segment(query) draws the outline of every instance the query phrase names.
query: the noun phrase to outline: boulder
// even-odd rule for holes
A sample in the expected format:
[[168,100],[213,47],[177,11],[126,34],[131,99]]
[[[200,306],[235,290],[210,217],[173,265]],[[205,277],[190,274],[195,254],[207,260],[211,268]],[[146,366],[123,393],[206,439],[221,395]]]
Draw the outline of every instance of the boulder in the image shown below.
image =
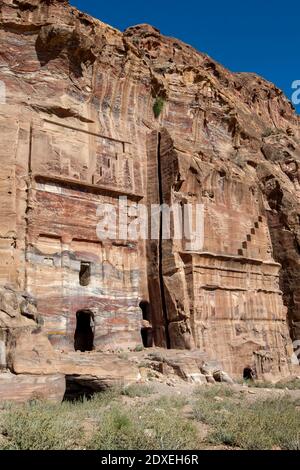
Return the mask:
[[235,383],[234,382],[232,378],[225,372],[220,370],[213,372],[213,377],[216,382],[226,383],[231,385]]

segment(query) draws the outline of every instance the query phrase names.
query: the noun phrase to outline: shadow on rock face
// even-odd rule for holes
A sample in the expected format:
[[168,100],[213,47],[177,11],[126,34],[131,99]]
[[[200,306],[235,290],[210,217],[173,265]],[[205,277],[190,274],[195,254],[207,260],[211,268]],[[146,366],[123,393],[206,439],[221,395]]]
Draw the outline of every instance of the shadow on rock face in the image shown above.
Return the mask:
[[59,56],[63,56],[69,63],[70,72],[77,78],[83,77],[83,65],[91,65],[95,62],[97,55],[97,48],[95,48],[95,43],[86,35],[81,34],[74,26],[60,25],[49,25],[41,27],[36,43],[36,51],[38,59],[42,67],[47,65],[51,61],[56,60]]

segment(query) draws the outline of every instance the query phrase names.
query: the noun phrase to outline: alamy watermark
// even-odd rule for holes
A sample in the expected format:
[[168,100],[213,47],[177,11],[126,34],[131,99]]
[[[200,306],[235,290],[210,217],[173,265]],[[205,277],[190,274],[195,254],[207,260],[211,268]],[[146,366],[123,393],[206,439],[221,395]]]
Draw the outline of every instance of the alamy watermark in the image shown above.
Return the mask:
[[292,89],[295,90],[292,95],[292,103],[295,105],[299,105],[300,103],[300,80],[296,80],[292,82]]
[[117,205],[113,204],[102,204],[97,207],[97,216],[99,219],[97,226],[97,235],[100,240],[125,240],[129,241],[150,240],[167,240],[182,241],[184,245],[183,249],[187,251],[198,251],[203,249],[204,241],[204,204],[174,204],[170,206],[166,204],[159,205],[157,204],[147,205],[140,203],[127,202],[129,198],[121,196]]

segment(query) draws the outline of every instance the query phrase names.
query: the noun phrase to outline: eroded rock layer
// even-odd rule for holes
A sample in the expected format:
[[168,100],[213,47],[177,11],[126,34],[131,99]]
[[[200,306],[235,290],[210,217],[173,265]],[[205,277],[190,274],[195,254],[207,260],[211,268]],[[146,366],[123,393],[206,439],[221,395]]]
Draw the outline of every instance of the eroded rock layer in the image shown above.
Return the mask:
[[[47,348],[69,353],[75,349],[83,351],[134,347],[141,342],[141,327],[145,344],[180,349],[200,349],[221,363],[228,372],[241,376],[246,367],[255,367],[258,374],[289,374],[291,339],[300,339],[299,254],[299,172],[300,150],[299,118],[281,91],[255,74],[233,74],[205,55],[175,39],[164,37],[153,27],[146,25],[133,26],[122,33],[76,10],[65,1],[5,0],[0,3],[0,78],[7,94],[0,107],[1,155],[0,230],[0,284],[13,292],[30,297],[36,306],[36,318],[19,320],[37,321],[51,342],[40,346],[39,355],[47,354]],[[183,240],[158,236],[147,241],[125,240],[115,233],[106,240],[98,238],[99,206],[107,203],[119,208],[119,196],[126,197],[134,221],[136,204],[201,204],[204,212],[204,244],[201,250],[191,250]],[[7,311],[1,307],[0,338],[2,367],[10,367],[9,331],[14,327]],[[59,368],[48,372],[53,375],[64,372]]]

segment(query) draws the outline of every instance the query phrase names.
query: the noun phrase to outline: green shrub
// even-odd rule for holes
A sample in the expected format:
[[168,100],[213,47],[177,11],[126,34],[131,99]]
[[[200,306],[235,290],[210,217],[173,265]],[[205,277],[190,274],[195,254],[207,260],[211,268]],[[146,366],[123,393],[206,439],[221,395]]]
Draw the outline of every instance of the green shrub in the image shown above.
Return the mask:
[[[273,399],[253,401],[248,399],[248,395],[225,384],[198,387],[193,395],[178,394],[158,396],[146,400],[124,400],[124,394],[129,397],[141,397],[150,395],[155,389],[148,385],[136,384],[123,389],[117,388],[96,394],[89,400],[85,399],[59,404],[36,403],[20,406],[12,405],[3,407],[0,416],[0,449],[33,450],[87,449],[124,450],[138,449],[145,450],[181,450],[202,448],[198,433],[199,426],[195,420],[206,424],[205,429],[209,431],[204,441],[217,446],[221,444],[243,449],[300,449],[300,414],[298,400],[292,400],[286,396]],[[299,378],[290,382],[292,387],[297,386]],[[192,417],[190,405],[193,411]]]
[[179,416],[175,410],[154,409],[151,403],[151,406],[144,406],[137,410],[136,408],[127,408],[121,405],[115,406],[111,409],[106,411],[96,433],[95,433],[88,446],[89,449],[102,450],[173,450],[196,449],[197,445],[197,431],[195,425],[191,422]]
[[52,450],[75,449],[82,436],[81,428],[79,423],[66,418],[66,413],[57,413],[58,409],[54,406],[43,404],[36,404],[34,405],[29,405],[12,409],[6,412],[1,422],[1,432],[5,439],[1,441],[0,448],[8,450]]
[[275,384],[270,382],[264,381],[258,380],[260,381],[254,380],[244,380],[244,382],[248,387],[253,388],[264,388],[273,389],[275,388]]
[[174,411],[175,409],[179,410],[185,406],[189,402],[188,397],[180,395],[169,396],[165,396],[163,395],[153,401],[152,402],[152,406],[155,408],[161,408],[165,410],[166,410],[170,409]]
[[275,383],[275,388],[281,389],[285,389],[286,388],[289,390],[296,390],[300,389],[300,380],[299,378],[295,378],[288,381],[283,381]]
[[294,378],[290,380],[283,380],[279,382],[273,383],[272,383],[265,381],[245,381],[246,384],[250,387],[259,388],[280,389],[296,390],[300,389],[300,379],[296,378]]
[[267,128],[262,134],[263,139],[264,137],[268,137],[274,134],[275,133],[274,130],[275,129]]
[[230,397],[234,396],[236,392],[234,391],[230,385],[224,384],[217,384],[213,385],[205,386],[200,386],[196,387],[194,391],[194,395],[198,395],[202,396],[206,398],[213,398],[217,396],[220,397]]
[[276,128],[268,128],[262,133],[262,137],[268,137],[272,135],[277,135],[284,134],[286,133],[284,129]]
[[19,406],[12,406],[7,410],[3,411],[0,416],[0,449],[13,450],[59,450],[86,449],[125,450],[129,449],[162,450],[172,449],[176,450],[193,448],[197,448],[197,430],[194,423],[181,416],[172,398],[157,401],[153,400],[146,405],[124,405],[121,401],[120,389],[97,394],[90,400],[85,399],[75,402],[67,402],[57,405],[42,403]]
[[233,400],[229,400],[217,403],[209,402],[203,399],[197,402],[194,409],[195,418],[212,426],[212,430],[208,437],[209,442],[216,444],[225,444],[234,447],[251,450],[260,450],[278,448],[288,450],[300,450],[300,438],[299,434],[300,424],[300,414],[295,405],[287,397],[275,400],[262,400],[252,403],[240,403],[238,407]]
[[133,398],[136,397],[143,397],[148,396],[154,393],[154,391],[153,387],[149,385],[139,384],[133,384],[129,386],[124,388],[122,392],[123,395]]
[[163,109],[165,102],[163,98],[161,97],[157,97],[154,103],[153,107],[153,111],[155,118],[158,118],[160,115]]
[[93,396],[91,400],[85,400],[85,407],[89,409],[93,409],[101,407],[111,403],[114,400],[118,399],[122,394],[123,388],[120,386],[116,386],[102,392],[96,393]]
[[58,450],[79,448],[84,447],[85,443],[82,427],[82,422],[86,419],[92,419],[98,422],[101,418],[104,409],[112,403],[116,402],[121,395],[122,391],[121,387],[116,387],[106,391],[96,394],[89,400],[83,398],[77,401],[64,402],[61,404],[51,404],[42,402],[38,402],[21,406],[11,405],[0,414],[0,437],[1,433],[5,437],[0,440],[0,449],[33,450]]

